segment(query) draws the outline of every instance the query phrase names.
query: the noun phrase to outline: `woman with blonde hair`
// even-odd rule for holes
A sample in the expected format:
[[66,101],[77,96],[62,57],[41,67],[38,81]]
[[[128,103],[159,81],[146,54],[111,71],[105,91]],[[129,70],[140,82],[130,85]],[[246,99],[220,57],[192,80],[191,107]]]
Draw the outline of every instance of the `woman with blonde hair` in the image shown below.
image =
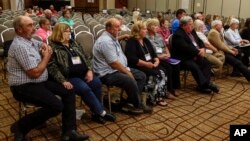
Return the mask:
[[180,73],[180,69],[179,64],[175,64],[173,65],[169,63],[169,59],[171,58],[171,54],[170,54],[169,50],[160,34],[157,33],[159,24],[159,21],[156,19],[151,19],[147,21],[147,27],[148,33],[146,37],[148,38],[151,43],[153,47],[155,52],[156,52],[157,56],[160,60],[160,65],[163,66],[166,71],[166,74],[168,78],[168,82],[167,84],[169,93],[168,98],[176,99],[175,98],[177,95],[175,90],[179,88],[180,88],[180,76],[179,78]]
[[164,68],[160,65],[160,61],[155,52],[152,45],[148,39],[146,37],[147,31],[146,24],[141,21],[137,21],[133,26],[131,32],[132,36],[127,42],[125,50],[125,54],[128,60],[128,65],[129,67],[138,69],[144,72],[147,76],[149,80],[150,81],[155,80],[156,84],[152,89],[153,89],[151,94],[149,95],[150,101],[153,104],[157,104],[162,106],[166,106],[167,104],[165,100],[163,98],[166,94],[167,90],[166,85],[167,81],[167,77],[165,76],[165,72]]
[[87,59],[80,45],[77,44],[74,40],[70,39],[70,26],[64,23],[57,23],[53,29],[51,37],[51,46],[54,52],[50,61],[48,68],[50,76],[57,82],[62,84],[66,89],[73,89],[77,94],[81,96],[82,99],[89,107],[92,112],[92,120],[97,122],[103,124],[107,121],[112,121],[113,123],[116,119],[114,115],[106,113],[102,104],[101,99],[102,95],[101,82],[97,76],[95,76],[92,70],[92,66],[90,60]]

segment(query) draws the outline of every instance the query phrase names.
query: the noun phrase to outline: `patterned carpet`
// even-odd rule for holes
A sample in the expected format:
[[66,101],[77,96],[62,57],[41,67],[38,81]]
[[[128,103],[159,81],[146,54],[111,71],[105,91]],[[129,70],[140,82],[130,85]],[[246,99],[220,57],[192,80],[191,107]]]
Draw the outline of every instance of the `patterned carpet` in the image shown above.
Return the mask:
[[[91,141],[164,141],[193,141],[197,140],[206,141],[216,141],[229,140],[229,125],[234,124],[250,124],[250,85],[243,77],[239,78],[226,77],[215,81],[221,88],[220,94],[205,95],[194,91],[195,84],[192,78],[189,75],[186,88],[178,91],[180,95],[177,100],[168,100],[168,107],[155,106],[153,115],[146,114],[138,116],[129,115],[118,112],[114,112],[117,117],[117,122],[113,123],[108,122],[104,125],[102,125],[92,122],[88,117],[83,120],[78,120],[78,131],[89,135]],[[9,126],[19,118],[18,111],[19,111],[18,102],[14,100],[8,86],[5,81],[0,81],[0,141],[13,141],[13,134],[10,133]],[[33,130],[28,134],[28,138],[32,141],[60,141],[60,116],[49,120],[46,127]],[[79,96],[77,104],[78,109],[85,107],[80,105]]]

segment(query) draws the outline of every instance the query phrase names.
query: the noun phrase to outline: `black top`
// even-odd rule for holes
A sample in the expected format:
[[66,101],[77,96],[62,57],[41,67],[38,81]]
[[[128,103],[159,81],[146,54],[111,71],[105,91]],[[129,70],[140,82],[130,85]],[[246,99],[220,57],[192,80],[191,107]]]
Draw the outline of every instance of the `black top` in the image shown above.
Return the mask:
[[[172,41],[172,46],[170,50],[173,58],[176,58],[183,61],[184,60],[188,60],[193,59],[200,56],[198,56],[199,51],[194,45],[192,42],[192,41],[186,32],[181,28],[179,28],[173,36]],[[204,43],[203,45],[202,39],[201,41],[194,30],[191,33],[193,36],[199,48],[204,48]]]
[[246,28],[242,30],[240,34],[242,39],[250,40],[250,28]]
[[152,59],[148,61],[151,61],[153,64],[154,62],[154,58],[158,57],[157,56],[154,50],[152,45],[148,39],[146,38],[143,39],[143,45],[140,44],[138,40],[134,38],[130,38],[126,43],[125,54],[128,60],[128,66],[134,68],[138,68],[138,66],[136,65],[139,61],[139,59],[146,61],[145,54],[150,53],[151,58]]
[[[86,74],[88,70],[87,66],[84,61],[82,57],[81,59],[81,56],[76,53],[78,52],[75,52],[70,46],[69,48],[65,46],[64,47],[66,51],[67,51],[69,63],[69,78],[75,77],[79,77],[83,79],[84,79],[84,77]],[[80,64],[73,64],[72,58],[74,57],[80,57],[78,58],[82,61],[81,62]]]

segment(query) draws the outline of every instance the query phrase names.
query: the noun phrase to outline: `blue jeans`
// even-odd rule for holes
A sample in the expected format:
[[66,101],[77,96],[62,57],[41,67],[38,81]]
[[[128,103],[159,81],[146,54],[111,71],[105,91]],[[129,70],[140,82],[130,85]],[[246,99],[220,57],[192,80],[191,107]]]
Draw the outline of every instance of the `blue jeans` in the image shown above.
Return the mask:
[[98,77],[94,76],[92,81],[88,83],[84,80],[80,78],[74,77],[75,78],[70,78],[69,80],[73,86],[74,90],[77,94],[78,95],[80,95],[82,99],[87,105],[94,114],[101,114],[104,110],[104,108],[101,101],[102,101],[101,99],[102,95],[102,91],[101,86],[102,88],[101,82]]

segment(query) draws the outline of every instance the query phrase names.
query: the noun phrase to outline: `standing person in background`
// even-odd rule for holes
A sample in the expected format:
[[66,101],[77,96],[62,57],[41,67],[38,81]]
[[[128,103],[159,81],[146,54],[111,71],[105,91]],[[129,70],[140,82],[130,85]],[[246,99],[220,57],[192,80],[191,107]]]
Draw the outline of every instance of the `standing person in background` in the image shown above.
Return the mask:
[[186,11],[183,9],[178,9],[176,12],[176,16],[174,20],[172,22],[172,27],[171,25],[172,30],[172,34],[174,34],[177,30],[178,29],[180,24],[179,20],[184,16],[186,15]]
[[[57,83],[47,80],[48,78],[47,66],[51,56],[53,52],[49,46],[41,42],[32,39],[32,35],[35,31],[33,20],[29,17],[25,16],[17,16],[14,21],[13,24],[16,34],[8,52],[8,62],[7,67],[9,74],[9,79],[8,79],[11,91],[15,99],[21,102],[33,104],[40,107],[32,113],[28,114],[21,118],[12,125],[10,130],[14,135],[14,141],[25,141],[25,136],[33,129],[37,127],[45,122],[50,118],[56,116],[62,112],[62,132],[61,141],[82,141],[86,140],[90,137],[86,135],[81,135],[75,130],[77,129],[76,124],[75,97],[73,91],[67,90],[61,85]],[[56,95],[60,96],[61,100],[56,97]]]

